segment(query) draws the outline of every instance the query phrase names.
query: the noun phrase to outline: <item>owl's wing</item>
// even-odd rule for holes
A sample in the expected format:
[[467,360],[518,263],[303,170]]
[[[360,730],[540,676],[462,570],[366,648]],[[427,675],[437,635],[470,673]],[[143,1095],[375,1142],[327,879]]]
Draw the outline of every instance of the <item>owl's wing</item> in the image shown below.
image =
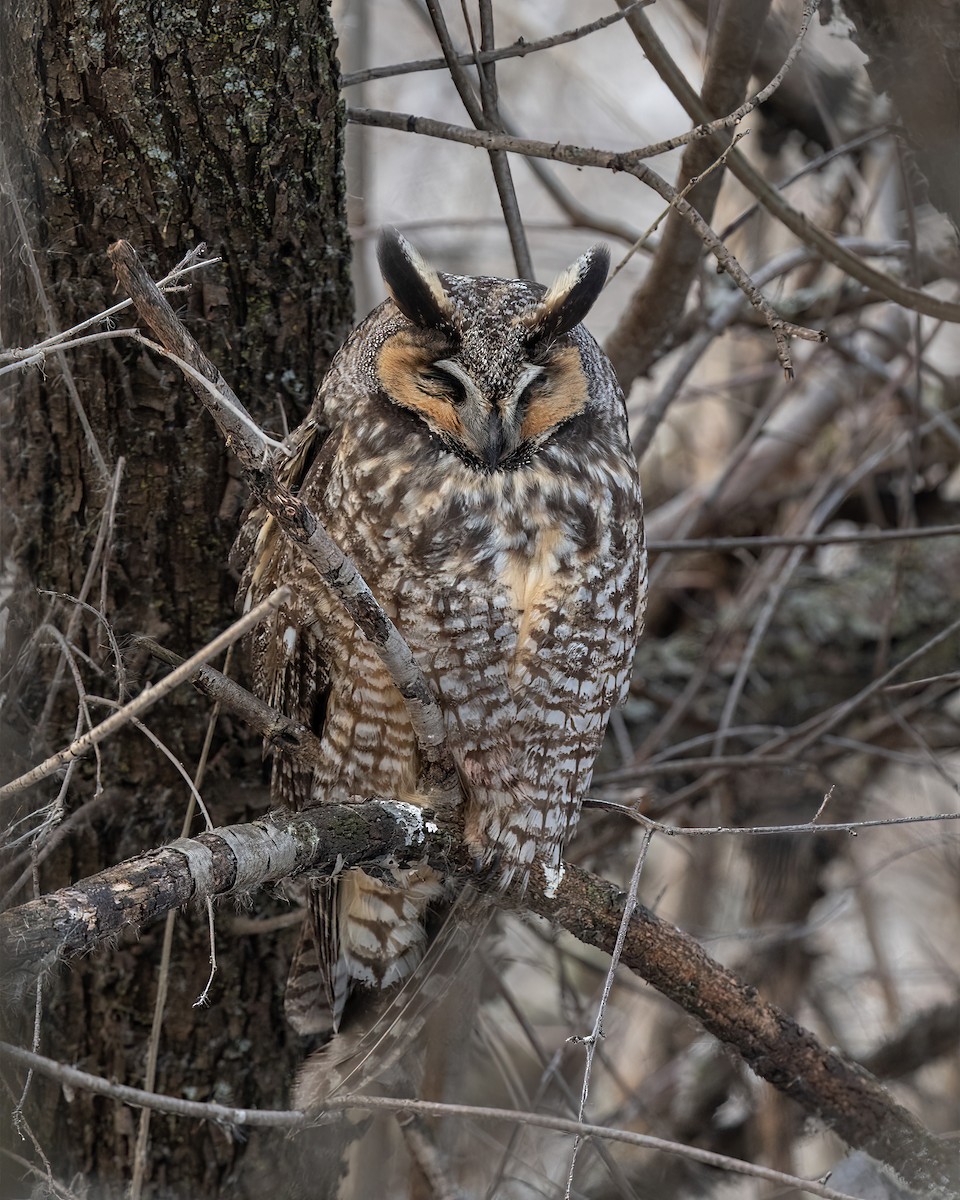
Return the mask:
[[[258,694],[288,717],[304,724],[318,736],[322,733],[330,685],[320,633],[315,627],[308,597],[313,576],[305,566],[300,550],[290,544],[272,516],[257,506],[252,510],[234,546],[234,557],[246,555],[238,598],[245,612],[282,584],[292,585],[293,596],[259,625],[251,637],[251,664]],[[331,437],[319,400],[312,413],[289,439],[289,457],[277,468],[280,481],[296,493],[321,495],[337,436]],[[310,801],[312,769],[299,766],[287,756],[279,756],[275,762],[271,791],[273,802],[296,810]]]
[[337,979],[335,968],[338,958],[336,923],[338,878],[308,880],[306,911],[291,964],[284,996],[284,1010],[287,1021],[298,1034],[329,1037],[337,1030],[338,1012]]
[[612,709],[627,696],[633,656],[642,616],[642,591],[646,575],[642,536],[642,512],[637,487],[612,489],[596,552],[569,574],[560,573],[530,615],[528,636],[518,645],[514,672],[518,724],[522,741],[522,775],[530,791],[530,836],[537,838],[539,851],[559,863],[562,842],[575,825]]
[[[282,583],[293,585],[291,599],[260,624],[251,637],[251,664],[258,694],[288,717],[307,726],[318,736],[322,735],[330,686],[323,645],[309,606],[309,585],[300,551],[288,542],[273,517],[257,506],[251,513],[234,546],[234,557],[246,560],[238,597],[247,611]],[[335,879],[307,881],[305,915],[292,961],[284,1003],[286,1017],[297,1033],[328,1036],[334,1032],[344,996],[344,982],[338,975],[337,891],[340,881]],[[323,478],[332,449],[329,427],[323,418],[322,398],[318,398],[310,417],[290,436],[289,455],[277,469],[281,481],[295,492],[322,494]],[[300,809],[311,802],[313,790],[313,770],[285,754],[275,757],[270,783],[273,803],[289,809]]]

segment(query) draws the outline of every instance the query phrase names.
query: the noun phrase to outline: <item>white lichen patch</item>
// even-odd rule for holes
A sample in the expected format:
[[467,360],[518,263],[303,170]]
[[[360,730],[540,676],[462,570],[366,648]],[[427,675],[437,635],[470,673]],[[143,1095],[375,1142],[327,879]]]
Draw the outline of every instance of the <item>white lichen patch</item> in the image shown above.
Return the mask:
[[404,829],[404,837],[406,845],[410,847],[420,844],[425,840],[425,822],[422,810],[415,804],[392,800],[381,801],[383,808],[390,812]]

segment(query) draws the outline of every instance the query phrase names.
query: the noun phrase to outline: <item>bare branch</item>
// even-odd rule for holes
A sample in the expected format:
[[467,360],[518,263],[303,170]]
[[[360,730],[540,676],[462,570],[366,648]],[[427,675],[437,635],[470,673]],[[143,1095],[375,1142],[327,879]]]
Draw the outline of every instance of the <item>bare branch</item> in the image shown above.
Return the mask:
[[[329,1099],[324,1106],[328,1114],[352,1109],[437,1117],[454,1117],[510,1123],[617,1142],[679,1156],[705,1165],[807,1192],[828,1200],[857,1200],[820,1182],[807,1180],[710,1151],[648,1135],[541,1114],[497,1108],[349,1094]],[[234,1108],[211,1102],[192,1101],[122,1085],[0,1041],[0,1056],[70,1087],[87,1090],[123,1103],[196,1120],[213,1121],[229,1127],[284,1128],[294,1130],[310,1126],[315,1122],[300,1111]]]
[[[820,0],[805,0],[799,31],[781,67],[771,81],[752,98],[727,115],[708,122],[699,124],[692,130],[644,148],[644,157],[650,157],[667,152],[735,126],[770,97],[780,85],[799,54],[811,20],[819,6]],[[624,16],[627,10],[622,9]]]
[[86,953],[127,927],[138,928],[193,900],[203,900],[240,892],[311,869],[329,875],[340,865],[349,867],[391,853],[413,857],[423,856],[423,815],[415,806],[385,802],[353,805],[323,804],[289,818],[225,827],[190,838],[181,838],[162,849],[134,858],[62,890],[27,903],[0,916],[0,937],[8,970],[4,987],[16,992],[59,960]]
[[[508,46],[469,54],[465,53],[456,56],[457,63],[463,66],[491,63],[513,58],[521,58],[533,53],[577,40],[617,22],[624,18],[628,13],[651,4],[655,0],[632,0],[625,8],[589,23],[563,32],[530,42],[520,39]],[[444,57],[413,61],[349,73],[342,76],[341,87],[347,88],[374,80],[430,71],[449,69],[448,59]]]
[[[681,316],[694,278],[702,268],[702,249],[698,243],[699,231],[693,230],[680,209],[668,219],[654,259],[604,345],[623,389],[627,392],[637,376],[645,374],[673,333],[674,326]],[[702,88],[703,123],[724,117],[744,100],[751,79],[754,61],[769,10],[769,0],[743,0],[718,7],[709,38]],[[679,190],[704,173],[712,161],[731,144],[729,131],[723,130],[690,142],[684,150],[676,180]],[[705,223],[711,221],[723,179],[718,173],[695,191],[694,204]],[[777,337],[778,357],[788,379],[792,374],[783,342]]]
[[[208,665],[201,665],[189,676],[189,681],[203,693],[240,717],[249,728],[263,737],[275,752],[294,753],[304,765],[317,765],[321,762],[320,739],[306,726],[289,718],[263,701],[233,680]],[[134,641],[155,657],[171,666],[180,666],[184,661],[182,657],[166,649],[150,638],[140,637]]]
[[[452,79],[467,112],[477,129],[496,130],[499,124],[498,101],[493,63],[477,64],[480,78],[480,100],[476,97],[473,86],[455,51],[439,0],[424,0]],[[490,162],[519,277],[533,279],[533,270],[509,163],[504,152],[495,149],[489,151]],[[483,50],[492,47],[492,13],[488,10],[484,19],[484,10],[481,4],[481,19],[483,27]],[[474,48],[474,59],[479,58],[480,51]]]
[[[654,831],[676,838],[727,835],[739,837],[754,837],[840,833],[856,836],[860,830],[875,828],[959,821],[960,812],[947,812],[840,822],[821,823],[817,819],[820,812],[810,822],[764,826],[674,826],[652,819],[635,808],[601,799],[590,799],[589,804],[615,811]],[[713,758],[683,760],[686,771],[699,766],[706,768],[718,761]],[[741,760],[731,764],[730,760],[720,760],[727,765],[767,765],[769,760],[743,756]],[[658,769],[672,766],[670,762],[637,768],[637,773],[656,774]],[[795,763],[794,759],[784,759],[784,763]]]
[[816,548],[820,546],[850,544],[868,544],[907,541],[960,535],[960,524],[903,529],[865,530],[854,533],[821,534],[798,536],[764,535],[738,538],[734,537],[694,538],[679,540],[652,540],[647,543],[649,553],[678,552],[723,552],[731,550],[800,547]]
[[[389,854],[433,856],[448,869],[463,852],[459,839],[427,828],[422,811],[412,806],[385,801],[349,806],[320,804],[281,823],[267,820],[183,839],[0,916],[0,946],[13,968],[6,986],[22,990],[37,974],[63,957],[85,952],[128,926],[137,927],[188,901],[242,891],[305,870],[332,871],[338,860],[349,867]],[[806,1030],[715,961],[693,939],[638,904],[624,932],[622,962],[699,1021],[707,1031],[734,1047],[752,1069],[831,1127],[842,1139],[891,1165],[910,1182],[947,1196],[953,1160],[943,1145],[885,1093],[880,1084],[838,1051],[826,1049]],[[508,896],[509,903],[556,922],[583,942],[612,953],[617,943],[628,898],[618,887],[569,864],[549,883],[536,863],[525,894]]]
[[155,686],[145,688],[140,695],[66,747],[23,775],[0,787],[0,799],[15,795],[46,778],[97,746],[191,677],[198,667],[221,652],[240,638],[289,598],[289,588],[283,587],[278,589],[243,617],[235,622]]
[[577,166],[591,166],[629,174],[650,187],[675,207],[676,211],[694,227],[701,241],[764,317],[776,340],[778,357],[788,378],[793,376],[793,367],[787,346],[790,336],[820,342],[827,340],[823,331],[813,330],[784,321],[757,289],[739,263],[692,206],[665,180],[639,160],[636,152],[614,152],[559,143],[548,143],[486,130],[475,130],[408,114],[352,107],[347,114],[348,120],[354,123],[411,132],[487,149],[500,149]]
[[[833,237],[788,203],[776,189],[767,183],[740,152],[734,151],[727,162],[733,175],[754,194],[763,206],[803,242],[815,246],[826,259],[866,286],[874,289],[888,299],[918,313],[954,323],[960,323],[960,305],[905,285],[872,267],[857,255],[847,250]],[[636,35],[647,58],[692,119],[702,124],[712,119],[698,96],[666,49],[643,12],[630,12],[626,21]]]
[[[95,315],[87,318],[76,325],[29,347],[0,351],[0,363],[13,365],[0,367],[0,375],[26,365],[28,361],[43,355],[50,350],[74,339],[82,331],[95,325],[108,322],[119,313],[132,306],[132,300],[126,299]],[[188,274],[220,263],[223,259],[216,257],[207,259],[202,257],[206,252],[206,243],[200,243],[188,252],[176,267],[157,283],[158,288],[166,289]]]
[[122,285],[130,295],[138,312],[168,352],[184,360],[213,387],[207,388],[188,375],[189,382],[214,419],[228,446],[233,450],[256,497],[332,589],[382,659],[405,702],[426,770],[426,782],[447,798],[458,795],[456,775],[446,744],[442,715],[430,687],[394,624],[389,620],[352,562],[339,549],[307,506],[280,483],[258,440],[251,436],[244,407],[219,372],[176,317],[171,307],[141,266],[131,244],[119,240],[108,252]]
[[[837,1050],[824,1048],[810,1032],[757,995],[757,991],[708,957],[696,941],[639,906],[630,924],[621,962],[683,1008],[717,1038],[734,1047],[751,1069],[826,1123],[843,1140],[894,1167],[911,1185],[928,1188],[931,1195],[950,1196],[958,1181],[953,1151],[921,1127],[914,1117],[893,1101],[876,1081]],[[555,922],[582,941],[610,952],[614,944],[626,896],[618,887],[570,865],[553,901],[539,888],[531,889],[530,910]]]
[[[604,1034],[603,1024],[610,995],[622,957],[624,947],[631,920],[637,907],[640,878],[652,839],[653,830],[649,827],[644,834],[624,902],[622,914],[591,1032],[587,1037],[580,1039],[586,1046],[586,1059],[577,1116],[580,1123],[584,1119],[597,1047]],[[582,1140],[578,1136],[574,1142],[569,1165],[564,1200],[570,1200],[572,1192],[575,1171]]]

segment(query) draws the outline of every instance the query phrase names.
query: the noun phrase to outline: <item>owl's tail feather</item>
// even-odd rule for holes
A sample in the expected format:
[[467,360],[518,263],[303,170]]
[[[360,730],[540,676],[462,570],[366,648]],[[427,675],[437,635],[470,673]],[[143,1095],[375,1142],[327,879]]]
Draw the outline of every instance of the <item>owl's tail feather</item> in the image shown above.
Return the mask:
[[293,957],[284,998],[284,1008],[287,1021],[300,1036],[319,1035],[327,1038],[335,1034],[349,982],[342,972],[331,972],[329,965],[331,959],[336,963],[336,936],[334,928],[337,879],[310,879],[307,883],[306,911]]
[[295,1107],[315,1113],[323,1109],[325,1100],[338,1093],[359,1093],[375,1081],[386,1093],[416,1095],[420,1088],[426,1057],[422,1035],[455,980],[464,978],[464,968],[494,911],[490,901],[468,886],[446,913],[442,925],[417,968],[395,992],[358,988],[354,993],[349,1020],[345,1022],[339,1033],[325,1046],[311,1056],[301,1069],[292,1098]]

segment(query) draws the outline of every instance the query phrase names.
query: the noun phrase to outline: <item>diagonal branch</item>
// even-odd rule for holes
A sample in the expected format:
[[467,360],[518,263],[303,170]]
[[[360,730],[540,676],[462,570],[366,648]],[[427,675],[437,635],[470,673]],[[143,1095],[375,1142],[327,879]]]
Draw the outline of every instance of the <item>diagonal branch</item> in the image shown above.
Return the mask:
[[[202,665],[189,675],[189,681],[202,693],[242,719],[248,728],[260,736],[274,752],[293,754],[304,767],[319,766],[322,760],[320,739],[305,725],[288,717],[213,667]],[[135,643],[159,660],[176,668],[184,662],[183,658],[147,637],[137,637]]]
[[[696,234],[678,208],[667,219],[655,257],[603,346],[626,393],[634,379],[645,374],[665,345],[669,344],[695,278],[703,268],[703,253]],[[710,38],[700,102],[705,115],[698,128],[713,128],[713,119],[721,120],[742,102],[750,81],[755,56],[769,8],[769,0],[742,0],[718,5]],[[724,127],[706,136],[695,137],[685,148],[675,183],[681,193],[700,178],[719,154],[727,155],[732,146],[729,128]],[[718,171],[703,183],[697,182],[692,200],[703,219],[710,223],[725,175]],[[664,147],[660,145],[648,148],[659,154]]]
[[208,659],[213,658],[252,629],[289,598],[290,588],[281,587],[188,659],[184,661],[159,684],[145,689],[135,698],[98,725],[24,774],[0,787],[0,800],[15,795],[59,771],[97,746],[147,710],[181,683],[187,681]]
[[[457,62],[464,66],[492,63],[513,58],[521,58],[536,52],[572,42],[620,21],[631,11],[647,6],[654,0],[630,0],[626,7],[589,23],[533,41],[526,41],[521,38],[510,45],[481,52],[477,55],[466,53],[457,55]],[[412,61],[343,74],[340,87],[347,88],[374,80],[430,71],[449,69],[448,59],[442,57]]]
[[389,620],[352,562],[339,549],[307,506],[278,481],[265,441],[252,433],[253,423],[234,392],[175,315],[168,302],[144,270],[131,244],[121,239],[107,251],[122,286],[130,296],[138,312],[168,352],[180,358],[209,383],[205,387],[187,372],[188,382],[212,416],[229,448],[233,451],[255,496],[334,592],[380,656],[407,707],[425,769],[424,783],[443,797],[453,800],[459,793],[456,774],[447,746],[441,711],[428,683],[395,625]]
[[[933,295],[905,285],[893,277],[874,268],[857,254],[847,249],[832,236],[791,205],[775,187],[771,186],[740,151],[735,150],[728,156],[728,166],[731,172],[759,201],[770,214],[779,220],[804,243],[816,247],[824,258],[867,287],[874,289],[884,297],[918,313],[954,323],[960,323],[960,304]],[[693,120],[703,123],[710,121],[710,115],[704,108],[700,98],[669,53],[642,11],[632,10],[625,16],[646,57]],[[622,8],[626,7],[625,0],[618,0]]]
[[[424,0],[452,79],[466,111],[477,129],[496,130],[499,123],[494,62],[477,62],[481,94],[479,99],[454,47],[439,0]],[[488,153],[518,274],[522,278],[533,278],[532,265],[508,159],[503,151],[491,149]],[[488,19],[484,19],[483,4],[481,4],[483,51],[492,49],[492,15],[488,12]],[[475,49],[475,58],[482,52]]]
[[[375,801],[354,805],[321,804],[285,820],[279,817],[217,830],[174,842],[0,916],[0,952],[11,966],[5,986],[22,994],[38,974],[62,959],[76,957],[115,937],[123,928],[138,928],[189,901],[240,893],[304,870],[332,872],[338,860],[353,867],[393,853],[399,862],[428,859],[447,871],[465,867],[460,837],[426,820],[422,809],[391,801]],[[699,1021],[706,1030],[736,1050],[750,1068],[827,1125],[851,1146],[862,1148],[930,1195],[948,1196],[955,1183],[954,1155],[888,1095],[874,1078],[838,1050],[825,1048],[812,1034],[713,959],[690,937],[639,904],[627,926],[620,961]],[[610,953],[616,943],[628,897],[616,885],[568,864],[549,887],[537,863],[525,893],[508,893],[502,903],[550,919],[584,942]]]
[[[662,154],[736,126],[748,115],[772,96],[783,81],[799,54],[813,16],[819,6],[820,0],[805,0],[799,31],[782,65],[770,82],[750,99],[728,114],[711,121],[702,123],[684,133],[645,147],[644,157]],[[728,71],[730,65],[725,64]]]

